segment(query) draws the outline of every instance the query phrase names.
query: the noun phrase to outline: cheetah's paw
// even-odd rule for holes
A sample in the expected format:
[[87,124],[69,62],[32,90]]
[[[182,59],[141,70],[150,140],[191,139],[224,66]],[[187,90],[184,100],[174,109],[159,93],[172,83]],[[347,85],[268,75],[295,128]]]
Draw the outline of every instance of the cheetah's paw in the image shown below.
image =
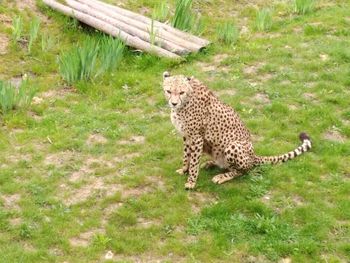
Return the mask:
[[222,174],[218,174],[220,175],[217,175],[212,178],[212,182],[216,184],[221,184],[227,181],[227,178]]
[[177,170],[176,169],[176,173],[180,174],[181,175],[185,175],[186,174],[188,170],[186,170],[182,168],[181,168]]
[[185,185],[185,189],[188,190],[194,189],[196,184],[193,182],[186,182]]

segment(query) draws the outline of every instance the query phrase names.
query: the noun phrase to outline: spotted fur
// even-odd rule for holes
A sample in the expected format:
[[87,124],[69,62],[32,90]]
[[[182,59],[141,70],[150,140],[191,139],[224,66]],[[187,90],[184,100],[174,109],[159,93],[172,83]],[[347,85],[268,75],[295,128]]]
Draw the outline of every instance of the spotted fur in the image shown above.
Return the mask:
[[165,96],[171,109],[171,121],[177,130],[182,135],[184,144],[183,161],[183,167],[176,171],[181,174],[189,173],[185,188],[190,189],[194,188],[198,177],[199,167],[199,163],[202,152],[209,154],[214,160],[207,165],[209,166],[214,164],[220,167],[228,170],[228,172],[217,175],[211,180],[215,183],[220,184],[239,176],[258,165],[265,164],[274,164],[292,159],[301,154],[311,149],[311,142],[309,136],[304,133],[300,134],[301,145],[294,150],[282,155],[274,156],[257,156],[254,151],[249,132],[235,111],[229,106],[223,103],[203,84],[198,80],[193,77],[189,78],[182,75],[171,76],[167,71],[163,75],[163,87]]

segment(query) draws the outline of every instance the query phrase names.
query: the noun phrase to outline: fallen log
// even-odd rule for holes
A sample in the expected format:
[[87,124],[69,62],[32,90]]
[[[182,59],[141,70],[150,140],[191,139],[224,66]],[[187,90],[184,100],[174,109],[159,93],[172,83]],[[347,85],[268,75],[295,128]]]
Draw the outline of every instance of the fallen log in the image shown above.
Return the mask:
[[[154,21],[154,26],[158,28],[162,29],[170,33],[183,39],[185,39],[202,47],[202,48],[210,44],[210,42],[206,40],[190,34],[177,29],[173,27],[163,23],[157,22],[159,21]],[[104,6],[108,8],[121,15],[123,15],[130,18],[134,20],[140,21],[148,25],[152,24],[152,19],[122,8],[112,5],[106,3],[101,1],[95,0],[87,0]]]
[[[144,22],[132,19],[131,18],[116,12],[108,6],[104,5],[97,1],[87,0],[76,0],[87,5],[91,7],[95,10],[99,11],[112,18],[120,21],[125,23],[130,27],[135,27],[143,31],[147,32],[151,32],[152,28],[152,19],[150,23],[144,23]],[[153,21],[153,27],[154,25],[153,31],[155,31],[157,38],[161,40],[163,39],[173,43],[188,50],[192,52],[196,52],[203,48],[203,46],[192,42],[186,39],[177,36],[155,25],[155,21]]]
[[85,4],[78,2],[74,0],[66,0],[66,3],[71,7],[76,10],[101,20],[118,28],[128,34],[139,37],[141,39],[149,43],[152,43],[163,48],[179,55],[184,55],[189,53],[189,50],[176,44],[164,39],[158,38],[154,33],[153,40],[150,33],[141,30],[135,27],[130,26],[125,23],[115,19]]
[[151,44],[143,40],[138,37],[131,35],[108,23],[104,21],[64,5],[53,0],[43,0],[44,3],[49,6],[53,9],[62,13],[66,15],[74,18],[105,33],[109,34],[113,36],[121,39],[129,46],[155,54],[160,56],[179,59],[181,57],[174,53],[160,47]]

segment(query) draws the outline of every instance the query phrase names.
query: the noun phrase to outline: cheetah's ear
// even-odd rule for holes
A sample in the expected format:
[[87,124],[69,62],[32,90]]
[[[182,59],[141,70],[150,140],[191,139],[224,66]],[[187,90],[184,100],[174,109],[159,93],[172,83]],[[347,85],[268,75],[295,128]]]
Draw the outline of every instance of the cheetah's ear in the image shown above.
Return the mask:
[[166,70],[163,74],[163,79],[168,78],[166,77],[170,77],[170,73],[167,71]]

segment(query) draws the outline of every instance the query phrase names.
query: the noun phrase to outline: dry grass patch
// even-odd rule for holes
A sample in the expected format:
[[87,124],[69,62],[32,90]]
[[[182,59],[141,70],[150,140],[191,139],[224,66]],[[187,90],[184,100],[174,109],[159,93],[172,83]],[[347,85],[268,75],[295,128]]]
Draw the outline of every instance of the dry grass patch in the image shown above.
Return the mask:
[[88,138],[86,142],[89,146],[97,144],[106,144],[108,142],[107,137],[106,139],[103,135],[99,134],[91,134]]
[[143,144],[145,141],[145,137],[143,136],[133,136],[131,137],[127,140],[123,140],[119,141],[119,144],[123,145],[134,144]]
[[70,162],[74,161],[76,157],[74,156],[76,156],[73,151],[65,151],[61,152],[49,154],[48,154],[45,159],[44,162],[46,165],[53,165],[57,167],[61,167]]
[[87,247],[90,243],[91,242],[93,237],[98,234],[104,234],[106,230],[102,229],[93,229],[86,232],[82,233],[77,237],[73,237],[69,239],[69,242],[71,246],[76,247]]
[[270,100],[268,95],[263,93],[257,93],[253,98],[253,100],[262,104],[270,104],[271,102],[271,100]]
[[0,55],[3,55],[7,53],[7,50],[10,40],[6,35],[2,34],[0,34]]
[[21,195],[19,194],[15,194],[11,195],[2,195],[1,198],[3,200],[4,208],[7,210],[20,210],[20,206],[18,204],[21,198]]
[[212,205],[217,203],[219,199],[211,194],[202,192],[191,192],[190,194],[189,192],[188,198],[191,205],[191,208],[194,213],[199,213],[204,207]]
[[324,138],[325,139],[330,141],[344,143],[346,139],[346,137],[340,133],[340,131],[336,129],[333,128],[325,132],[323,136]]

